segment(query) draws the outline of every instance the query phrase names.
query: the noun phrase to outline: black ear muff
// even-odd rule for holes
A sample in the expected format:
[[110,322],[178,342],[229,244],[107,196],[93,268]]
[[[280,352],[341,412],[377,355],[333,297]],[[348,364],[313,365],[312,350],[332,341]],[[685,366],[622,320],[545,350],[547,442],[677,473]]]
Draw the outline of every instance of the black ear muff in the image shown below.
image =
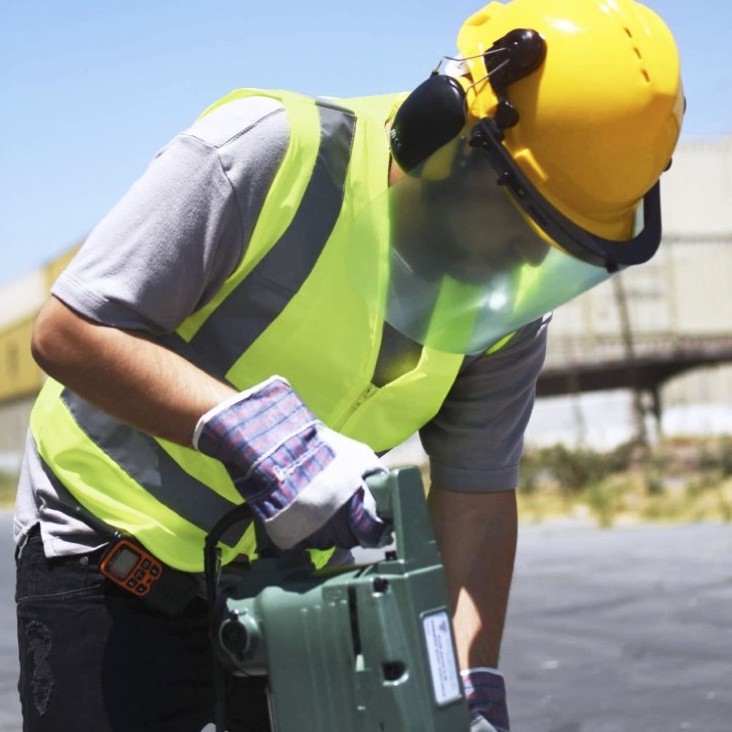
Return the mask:
[[402,104],[395,115],[390,133],[390,142],[392,155],[401,169],[407,172],[424,161],[431,155],[458,135],[467,122],[465,93],[458,80],[446,75],[434,74],[413,91]]

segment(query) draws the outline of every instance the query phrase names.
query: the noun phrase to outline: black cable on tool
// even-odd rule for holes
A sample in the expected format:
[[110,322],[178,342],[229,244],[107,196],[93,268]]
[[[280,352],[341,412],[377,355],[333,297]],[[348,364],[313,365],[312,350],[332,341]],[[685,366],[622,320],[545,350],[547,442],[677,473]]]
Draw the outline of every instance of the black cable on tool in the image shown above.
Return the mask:
[[214,722],[216,732],[225,732],[226,716],[225,692],[226,682],[225,669],[219,658],[215,648],[219,631],[218,600],[218,589],[221,566],[221,552],[217,545],[223,534],[236,523],[246,521],[248,525],[255,519],[249,504],[243,503],[224,515],[215,525],[206,537],[204,547],[204,571],[206,586],[206,593],[209,609],[209,633],[212,645],[214,696]]

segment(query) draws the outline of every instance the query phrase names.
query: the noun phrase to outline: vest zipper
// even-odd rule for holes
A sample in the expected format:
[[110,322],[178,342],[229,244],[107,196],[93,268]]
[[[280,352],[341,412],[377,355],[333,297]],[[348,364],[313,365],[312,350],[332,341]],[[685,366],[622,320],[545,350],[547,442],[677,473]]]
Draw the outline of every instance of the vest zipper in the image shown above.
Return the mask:
[[359,395],[343,415],[332,428],[338,432],[348,421],[357,409],[361,406],[375,393],[380,389],[373,384],[369,384]]

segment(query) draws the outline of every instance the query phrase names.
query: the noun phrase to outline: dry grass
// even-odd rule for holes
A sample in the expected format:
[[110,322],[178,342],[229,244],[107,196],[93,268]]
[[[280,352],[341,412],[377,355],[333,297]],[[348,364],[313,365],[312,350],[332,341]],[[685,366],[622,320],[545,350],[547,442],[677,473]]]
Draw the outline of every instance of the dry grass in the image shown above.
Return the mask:
[[602,528],[637,523],[683,523],[707,521],[728,523],[732,521],[732,479],[707,483],[692,482],[683,486],[675,486],[657,493],[649,493],[641,476],[630,475],[612,477],[592,485],[574,494],[569,494],[550,488],[529,493],[518,492],[521,521],[525,523],[539,523],[567,519],[591,522]]
[[606,455],[586,450],[573,451],[552,449],[526,453],[526,474],[519,491],[519,500],[522,522],[537,523],[560,519],[574,519],[592,522],[601,527],[635,523],[724,522],[732,522],[732,440],[728,438],[710,439],[679,439],[664,442],[650,449],[642,449],[626,446]]

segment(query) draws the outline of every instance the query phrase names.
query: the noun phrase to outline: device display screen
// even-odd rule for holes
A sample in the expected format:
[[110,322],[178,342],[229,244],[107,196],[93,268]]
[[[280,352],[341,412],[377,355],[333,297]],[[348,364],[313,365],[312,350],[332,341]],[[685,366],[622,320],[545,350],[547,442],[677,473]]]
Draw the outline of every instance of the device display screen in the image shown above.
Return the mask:
[[107,567],[110,572],[120,579],[125,579],[136,565],[140,558],[140,554],[133,551],[127,546],[122,546],[109,563]]

